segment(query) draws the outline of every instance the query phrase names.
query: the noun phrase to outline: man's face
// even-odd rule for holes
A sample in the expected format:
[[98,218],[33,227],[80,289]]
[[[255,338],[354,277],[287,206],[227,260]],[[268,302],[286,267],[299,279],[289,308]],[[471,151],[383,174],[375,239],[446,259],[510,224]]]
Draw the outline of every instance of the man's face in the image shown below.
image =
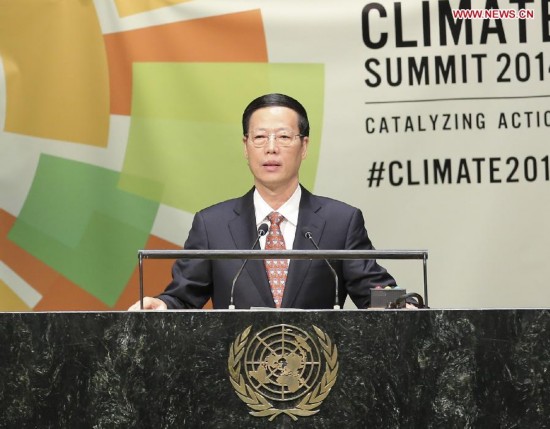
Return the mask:
[[[251,115],[248,130],[249,138],[243,137],[245,156],[248,161],[249,167],[255,179],[256,186],[261,185],[273,191],[287,187],[298,183],[299,170],[302,160],[307,156],[308,137],[296,137],[299,133],[298,120],[298,114],[290,108],[276,106],[258,109]],[[273,135],[293,138],[289,146],[283,146],[277,142]],[[268,136],[267,142],[261,147],[256,147],[253,143],[253,138],[260,136]]]

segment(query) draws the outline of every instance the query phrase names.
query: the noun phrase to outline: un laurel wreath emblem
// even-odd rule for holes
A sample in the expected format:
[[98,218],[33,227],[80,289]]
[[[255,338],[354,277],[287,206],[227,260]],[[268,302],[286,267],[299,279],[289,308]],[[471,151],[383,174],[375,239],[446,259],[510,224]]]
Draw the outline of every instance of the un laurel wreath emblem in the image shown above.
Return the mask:
[[252,326],[248,326],[235,340],[230,347],[228,361],[230,380],[237,395],[251,410],[250,414],[256,417],[269,417],[270,421],[283,413],[295,420],[316,414],[336,381],[338,370],[338,360],[337,349],[327,334],[312,324],[315,335],[311,335],[300,328],[285,324],[271,326],[251,336]]

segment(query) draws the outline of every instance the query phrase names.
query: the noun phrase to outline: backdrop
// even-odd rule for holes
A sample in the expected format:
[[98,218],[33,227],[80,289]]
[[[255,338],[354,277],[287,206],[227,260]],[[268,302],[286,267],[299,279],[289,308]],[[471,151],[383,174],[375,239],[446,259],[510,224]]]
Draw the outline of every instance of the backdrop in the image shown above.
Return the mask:
[[[549,223],[550,31],[550,0],[439,1],[435,0],[380,1],[278,0],[217,1],[140,0],[54,1],[0,1],[0,310],[123,310],[138,299],[137,249],[178,249],[183,245],[194,213],[202,207],[245,193],[253,184],[243,156],[240,123],[241,112],[251,99],[268,92],[284,92],[304,102],[312,123],[310,152],[301,172],[301,182],[315,193],[347,201],[363,210],[371,237],[377,249],[428,249],[429,299],[431,307],[548,307],[550,303]],[[419,261],[384,261],[402,287],[422,293],[422,267]],[[159,293],[169,281],[171,261],[145,261],[146,294]]]

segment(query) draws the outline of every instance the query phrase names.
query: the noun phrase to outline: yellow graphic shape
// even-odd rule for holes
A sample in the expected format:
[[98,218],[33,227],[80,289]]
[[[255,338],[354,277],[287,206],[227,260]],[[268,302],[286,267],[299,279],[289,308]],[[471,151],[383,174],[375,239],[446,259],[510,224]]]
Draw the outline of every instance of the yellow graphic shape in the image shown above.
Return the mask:
[[92,1],[57,1],[28,0],[24,1],[0,1],[0,54],[5,68],[7,100],[5,130],[14,133],[103,147],[107,146],[109,119],[109,101],[108,72],[103,38]]
[[0,280],[0,298],[1,296],[0,305],[0,311],[31,311],[32,309],[23,302],[4,282]]
[[191,0],[114,0],[119,14],[119,16],[123,17],[160,8],[187,2]]

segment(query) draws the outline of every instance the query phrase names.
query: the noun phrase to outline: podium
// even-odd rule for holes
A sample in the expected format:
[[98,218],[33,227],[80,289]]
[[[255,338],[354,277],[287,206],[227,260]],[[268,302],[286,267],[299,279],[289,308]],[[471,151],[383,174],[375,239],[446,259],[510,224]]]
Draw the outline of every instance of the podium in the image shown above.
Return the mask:
[[[212,311],[0,313],[0,419],[2,427],[107,427],[272,428],[301,427],[332,428],[341,426],[350,428],[531,427],[547,427],[550,414],[550,310],[545,309],[519,310],[436,310]],[[283,401],[272,400],[282,393]]]

